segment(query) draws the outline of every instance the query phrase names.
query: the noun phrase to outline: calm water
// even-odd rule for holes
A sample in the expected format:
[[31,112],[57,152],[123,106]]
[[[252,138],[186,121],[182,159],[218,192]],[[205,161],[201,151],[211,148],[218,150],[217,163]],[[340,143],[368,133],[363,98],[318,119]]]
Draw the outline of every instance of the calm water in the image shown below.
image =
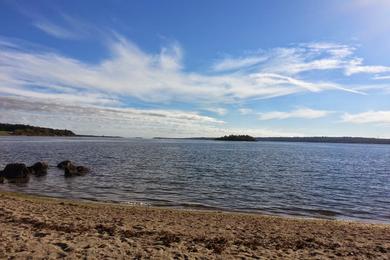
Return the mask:
[[390,145],[327,144],[262,142],[257,143],[173,140],[137,140],[125,139],[2,137],[0,141],[0,168],[11,162],[23,162],[29,165],[40,160],[47,160],[53,166],[62,160],[68,159],[93,168],[93,173],[84,177],[64,178],[62,172],[51,166],[48,176],[37,178],[31,178],[29,183],[23,184],[0,183],[0,190],[16,191],[60,197],[133,203],[143,203],[160,206],[203,208],[329,218],[356,219],[390,223]]

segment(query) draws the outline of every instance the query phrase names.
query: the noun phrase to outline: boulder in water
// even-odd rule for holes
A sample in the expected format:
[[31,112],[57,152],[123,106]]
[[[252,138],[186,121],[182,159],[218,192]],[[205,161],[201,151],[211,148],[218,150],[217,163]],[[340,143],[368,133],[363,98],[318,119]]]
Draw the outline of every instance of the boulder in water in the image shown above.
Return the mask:
[[1,171],[0,172],[0,184],[4,183],[4,178],[2,174],[4,173]]
[[84,166],[77,166],[72,162],[68,160],[66,160],[61,162],[56,166],[59,168],[64,170],[64,176],[67,177],[81,176],[86,174],[90,172],[90,169]]
[[82,166],[78,166],[76,167],[78,172],[81,174],[86,174],[90,172],[90,169],[88,167]]
[[61,162],[56,166],[61,169],[65,169],[70,166],[74,164],[70,161],[68,160],[66,160]]
[[65,171],[64,176],[67,177],[82,176],[88,173],[89,173],[90,169],[84,166],[76,166],[72,164],[69,164],[65,169]]
[[29,170],[26,166],[25,164],[19,163],[14,163],[12,164],[7,164],[2,173],[2,176],[8,179],[19,178],[28,178]]
[[29,167],[28,168],[31,174],[33,174],[37,176],[42,176],[47,174],[48,164],[47,162],[38,162],[33,165]]

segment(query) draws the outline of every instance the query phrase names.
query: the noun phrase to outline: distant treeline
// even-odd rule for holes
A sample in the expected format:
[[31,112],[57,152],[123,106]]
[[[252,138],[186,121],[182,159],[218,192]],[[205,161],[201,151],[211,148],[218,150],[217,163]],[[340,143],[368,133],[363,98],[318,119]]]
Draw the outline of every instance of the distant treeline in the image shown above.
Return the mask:
[[390,144],[390,139],[375,138],[353,137],[293,137],[258,137],[254,138],[246,135],[240,135],[245,138],[240,138],[240,136],[229,135],[231,136],[226,136],[218,138],[206,137],[179,138],[171,138],[157,137],[154,139],[179,139],[202,140],[213,140],[236,141],[257,141],[262,142],[260,141],[279,142],[298,142],[321,143],[345,143],[368,144]]
[[217,138],[215,138],[215,140],[224,141],[255,141],[257,140],[253,137],[248,135],[228,135],[230,136],[225,135],[225,136]]
[[8,124],[0,123],[0,131],[7,134],[8,135],[13,135],[34,136],[76,136],[74,135],[76,134],[69,130],[64,130],[48,128],[31,126],[32,125],[14,124]]
[[255,139],[258,141],[263,141],[286,142],[302,142],[323,143],[348,143],[371,144],[390,144],[390,139],[373,138],[353,137],[259,137]]

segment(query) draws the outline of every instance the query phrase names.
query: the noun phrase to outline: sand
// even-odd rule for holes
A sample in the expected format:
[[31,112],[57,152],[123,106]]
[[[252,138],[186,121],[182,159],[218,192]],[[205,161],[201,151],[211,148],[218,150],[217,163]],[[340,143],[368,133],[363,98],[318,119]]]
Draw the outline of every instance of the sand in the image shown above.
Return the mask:
[[87,202],[29,196],[13,193],[0,193],[0,258],[21,259],[29,258],[46,259],[62,258],[69,259],[195,259],[327,259],[331,258],[344,259],[390,259],[390,224],[374,224],[329,220],[307,219],[232,213],[134,206]]

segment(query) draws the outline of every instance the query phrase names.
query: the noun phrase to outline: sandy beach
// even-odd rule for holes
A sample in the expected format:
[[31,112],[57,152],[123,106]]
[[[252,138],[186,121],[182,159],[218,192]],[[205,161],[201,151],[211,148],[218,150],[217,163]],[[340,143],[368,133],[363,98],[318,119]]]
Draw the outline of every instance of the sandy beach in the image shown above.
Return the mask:
[[299,259],[326,259],[330,258],[361,259],[390,259],[390,224],[371,224],[341,221],[292,218],[246,214],[191,210],[183,210],[86,202],[30,196],[13,193],[0,193],[0,258],[18,259],[33,258],[49,259],[62,258],[106,259],[110,258],[123,259]]

